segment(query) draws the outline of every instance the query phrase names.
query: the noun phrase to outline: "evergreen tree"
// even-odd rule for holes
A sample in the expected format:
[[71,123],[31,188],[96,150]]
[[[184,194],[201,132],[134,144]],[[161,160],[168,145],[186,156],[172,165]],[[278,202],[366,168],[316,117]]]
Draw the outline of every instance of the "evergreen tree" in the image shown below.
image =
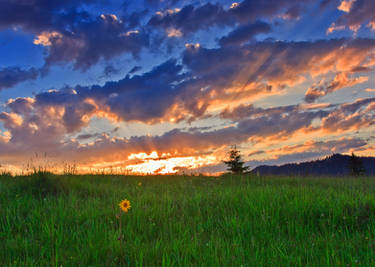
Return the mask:
[[352,155],[350,156],[349,163],[349,168],[350,174],[354,176],[358,176],[365,175],[366,172],[363,166],[363,164],[359,157],[357,157],[352,151]]
[[237,149],[234,145],[229,153],[229,160],[224,162],[227,166],[227,170],[230,171],[235,174],[241,174],[248,170],[249,168],[249,166],[244,166],[244,163],[241,158],[240,151],[238,150]]

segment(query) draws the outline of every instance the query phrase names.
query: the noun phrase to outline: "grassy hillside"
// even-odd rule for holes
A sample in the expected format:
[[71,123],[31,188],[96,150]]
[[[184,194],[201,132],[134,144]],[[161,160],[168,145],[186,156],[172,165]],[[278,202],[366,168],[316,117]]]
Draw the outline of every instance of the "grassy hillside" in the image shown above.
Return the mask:
[[[375,266],[375,179],[319,178],[224,177],[220,178],[166,176],[148,177],[92,176],[67,176],[35,175],[27,177],[0,177],[0,266],[7,266],[211,266],[347,266]],[[123,199],[129,199],[132,206],[128,213],[121,212],[118,203]]]

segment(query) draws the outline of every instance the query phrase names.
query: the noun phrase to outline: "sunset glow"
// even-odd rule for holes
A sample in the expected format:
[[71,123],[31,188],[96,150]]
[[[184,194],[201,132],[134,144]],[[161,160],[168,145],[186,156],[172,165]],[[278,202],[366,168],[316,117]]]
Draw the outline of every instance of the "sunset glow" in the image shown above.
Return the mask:
[[134,154],[130,155],[127,159],[140,159],[144,160],[140,163],[126,166],[126,169],[134,173],[143,174],[171,174],[176,173],[180,171],[191,172],[191,170],[201,167],[217,163],[217,159],[213,156],[186,157],[162,158],[166,156],[166,155],[159,157],[156,151],[154,151],[148,155],[144,153]]
[[216,158],[212,156],[209,157],[187,157],[173,158],[161,160],[155,160],[151,159],[139,164],[129,165],[125,168],[131,172],[144,174],[171,174],[176,173],[185,169],[188,174],[194,169],[204,166],[212,164],[217,162]]

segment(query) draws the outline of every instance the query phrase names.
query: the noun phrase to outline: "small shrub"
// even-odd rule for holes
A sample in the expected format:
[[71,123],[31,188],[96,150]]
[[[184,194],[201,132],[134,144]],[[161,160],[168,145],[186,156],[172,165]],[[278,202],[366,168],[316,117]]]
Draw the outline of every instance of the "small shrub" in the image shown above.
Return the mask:
[[36,172],[28,177],[18,178],[16,179],[24,179],[22,182],[18,183],[16,190],[19,194],[26,193],[31,193],[34,197],[44,198],[48,196],[56,196],[63,193],[67,193],[67,191],[63,184],[61,180],[56,177],[52,174],[47,172]]

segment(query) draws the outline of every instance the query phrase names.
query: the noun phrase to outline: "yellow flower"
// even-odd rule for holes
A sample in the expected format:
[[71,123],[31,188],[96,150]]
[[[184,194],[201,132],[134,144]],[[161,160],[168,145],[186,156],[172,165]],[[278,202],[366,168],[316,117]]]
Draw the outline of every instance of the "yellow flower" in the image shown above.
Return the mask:
[[130,201],[126,199],[124,200],[122,200],[119,204],[119,205],[122,210],[122,211],[127,212],[129,212],[127,211],[131,208]]
[[139,181],[138,186],[141,186],[143,184],[140,182]]

